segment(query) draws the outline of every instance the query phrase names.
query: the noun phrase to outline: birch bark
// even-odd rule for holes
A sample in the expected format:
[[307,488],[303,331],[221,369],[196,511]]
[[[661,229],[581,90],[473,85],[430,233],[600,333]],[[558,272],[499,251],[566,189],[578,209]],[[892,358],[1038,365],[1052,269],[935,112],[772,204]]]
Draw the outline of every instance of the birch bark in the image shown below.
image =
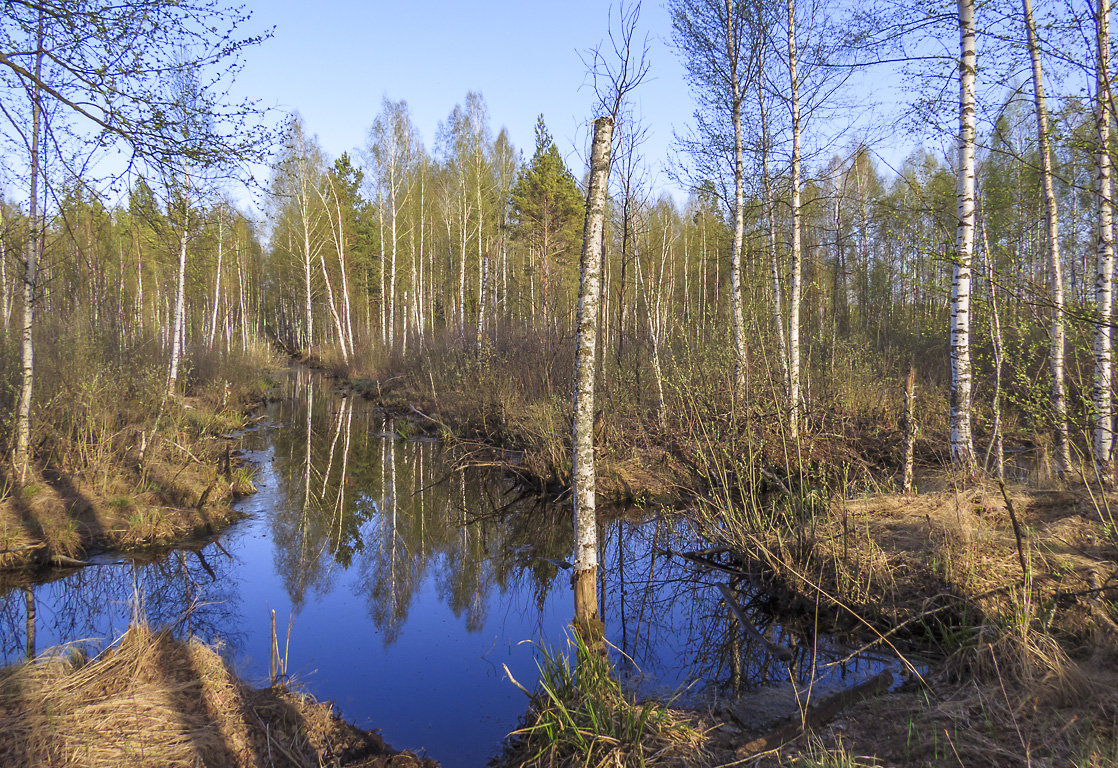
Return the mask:
[[791,170],[791,292],[789,308],[789,332],[788,336],[789,354],[789,436],[794,440],[799,438],[801,407],[800,307],[802,299],[801,190],[801,130],[800,125],[798,63],[795,38],[795,0],[788,0],[788,30],[789,76],[791,92],[791,117],[792,139]]
[[185,293],[185,273],[189,235],[189,208],[184,201],[183,206],[183,218],[179,239],[179,248],[177,268],[175,301],[173,311],[171,347],[171,356],[166,390],[165,395],[167,399],[175,398],[177,379],[182,351]]
[[221,284],[221,277],[223,262],[223,230],[224,218],[222,213],[219,213],[218,228],[218,255],[215,275],[211,319],[209,332],[207,338],[207,346],[212,350],[216,334]]
[[1112,424],[1112,330],[1111,326],[1113,297],[1114,242],[1110,154],[1110,123],[1113,111],[1109,98],[1109,3],[1105,0],[1096,0],[1096,93],[1095,97],[1097,202],[1096,215],[1096,275],[1095,296],[1099,322],[1095,327],[1094,420],[1093,446],[1096,465],[1100,480],[1108,487],[1114,484],[1112,456],[1114,438]]
[[34,355],[33,332],[36,303],[35,289],[42,227],[38,205],[38,185],[40,173],[40,141],[42,110],[40,82],[44,52],[44,14],[40,9],[36,39],[35,75],[32,87],[32,132],[30,150],[30,188],[27,239],[22,291],[23,302],[21,336],[21,378],[16,410],[14,464],[20,483],[26,482],[30,463],[30,415],[34,375]]
[[1034,103],[1041,160],[1042,186],[1046,212],[1046,229],[1049,275],[1052,298],[1052,313],[1050,331],[1050,368],[1052,379],[1052,403],[1055,425],[1055,443],[1059,476],[1064,477],[1071,467],[1064,360],[1065,355],[1064,294],[1059,244],[1058,213],[1053,181],[1052,165],[1043,78],[1035,27],[1030,0],[1022,0],[1033,81]]
[[601,117],[595,120],[583,242],[580,263],[580,284],[577,317],[575,409],[572,439],[573,446],[572,467],[576,539],[573,581],[575,596],[575,627],[589,646],[602,643],[602,627],[598,609],[596,576],[598,567],[596,501],[596,482],[593,439],[594,397],[599,307],[601,288],[601,263],[613,127],[613,118]]
[[951,450],[953,465],[972,475],[977,469],[971,426],[971,392],[972,380],[970,346],[970,308],[971,274],[974,246],[975,204],[975,41],[974,0],[956,0],[960,37],[959,79],[960,83],[957,189],[958,220],[952,283],[950,336],[951,374]]
[[734,369],[735,391],[739,397],[744,397],[746,389],[746,358],[744,313],[742,303],[742,247],[744,227],[744,189],[743,144],[741,109],[743,96],[739,70],[740,66],[741,25],[731,0],[725,0],[725,40],[727,59],[730,69],[731,103],[731,115],[734,131],[734,181],[735,187],[734,210],[734,224],[731,255],[731,304],[734,347]]

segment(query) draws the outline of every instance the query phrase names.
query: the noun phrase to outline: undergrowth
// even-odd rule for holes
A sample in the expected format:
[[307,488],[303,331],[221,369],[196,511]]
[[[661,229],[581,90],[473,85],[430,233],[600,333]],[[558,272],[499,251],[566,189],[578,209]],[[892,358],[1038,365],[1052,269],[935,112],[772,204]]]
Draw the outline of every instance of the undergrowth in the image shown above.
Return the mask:
[[[702,765],[704,739],[702,734],[684,716],[665,705],[651,701],[637,702],[613,679],[608,658],[590,650],[575,632],[567,653],[542,649],[539,656],[539,679],[537,692],[533,695],[524,726],[513,732],[501,764],[526,768],[562,766],[667,766]],[[575,658],[573,666],[569,658],[571,653]]]

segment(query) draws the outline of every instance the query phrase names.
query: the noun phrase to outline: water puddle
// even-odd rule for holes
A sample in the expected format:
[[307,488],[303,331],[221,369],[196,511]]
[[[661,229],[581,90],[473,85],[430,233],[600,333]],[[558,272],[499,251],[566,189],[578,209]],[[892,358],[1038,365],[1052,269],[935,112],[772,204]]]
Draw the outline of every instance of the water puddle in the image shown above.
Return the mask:
[[[240,503],[249,517],[215,540],[140,563],[110,556],[60,579],[0,594],[0,654],[7,663],[24,656],[30,629],[38,651],[62,643],[80,643],[95,651],[121,634],[134,617],[218,644],[240,675],[261,685],[269,678],[273,610],[281,654],[287,656],[289,673],[319,699],[334,700],[344,717],[363,727],[379,728],[390,745],[426,752],[448,767],[484,765],[525,711],[526,697],[505,679],[503,664],[525,685],[535,681],[538,648],[564,648],[573,604],[567,567],[573,533],[570,506],[545,504],[495,473],[456,471],[431,439],[404,439],[415,430],[384,418],[360,399],[341,396],[320,376],[304,370],[282,371],[281,399],[267,407],[265,421],[242,437],[246,456],[257,464],[258,493]],[[703,547],[684,522],[654,516],[602,526],[602,608],[618,671],[640,696],[677,697],[678,702],[706,707],[754,691],[748,710],[764,713],[792,703],[792,682],[824,693],[871,677],[891,662],[864,655],[842,663],[847,650],[831,642],[810,643],[771,623],[764,595],[734,583],[748,617],[774,642],[792,648],[792,661],[779,660],[740,630],[716,587],[730,577],[667,554]]]

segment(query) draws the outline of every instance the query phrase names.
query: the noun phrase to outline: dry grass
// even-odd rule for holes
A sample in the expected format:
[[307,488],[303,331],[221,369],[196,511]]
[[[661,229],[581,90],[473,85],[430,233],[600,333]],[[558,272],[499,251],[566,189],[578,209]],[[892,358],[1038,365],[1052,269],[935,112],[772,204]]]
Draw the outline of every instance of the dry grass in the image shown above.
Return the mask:
[[14,768],[22,766],[104,768],[123,766],[171,768],[268,766],[310,768],[327,765],[374,766],[434,766],[433,762],[391,752],[376,735],[362,732],[340,721],[330,706],[282,689],[251,690],[231,674],[215,650],[196,642],[178,642],[165,632],[155,633],[144,627],[132,627],[114,647],[87,663],[76,652],[66,652],[0,672],[0,764]]
[[794,610],[811,613],[816,605],[833,627],[853,631],[868,642],[930,654],[929,689],[889,695],[882,702],[861,704],[825,733],[826,750],[810,752],[801,743],[760,759],[759,765],[834,765],[875,764],[915,766],[1113,765],[1118,754],[1115,727],[1118,722],[1118,647],[1114,634],[1118,569],[1118,548],[1103,497],[1093,490],[1017,490],[1008,495],[1024,531],[1020,555],[1005,501],[997,488],[976,488],[912,496],[874,495],[849,500],[836,496],[805,514],[803,500],[789,500],[786,516],[768,520],[717,510],[709,514],[710,531],[737,551],[750,553],[743,563],[764,572]]
[[264,348],[227,356],[194,352],[184,372],[185,397],[163,403],[161,363],[138,358],[127,375],[98,359],[95,350],[77,346],[83,356],[71,370],[49,356],[44,364],[41,401],[35,412],[36,448],[34,476],[20,487],[6,467],[0,479],[0,570],[44,564],[59,556],[74,557],[91,548],[132,549],[165,546],[192,535],[208,533],[236,519],[228,504],[234,495],[252,492],[251,477],[226,461],[228,434],[245,425],[246,414],[269,385],[263,371],[273,360]]

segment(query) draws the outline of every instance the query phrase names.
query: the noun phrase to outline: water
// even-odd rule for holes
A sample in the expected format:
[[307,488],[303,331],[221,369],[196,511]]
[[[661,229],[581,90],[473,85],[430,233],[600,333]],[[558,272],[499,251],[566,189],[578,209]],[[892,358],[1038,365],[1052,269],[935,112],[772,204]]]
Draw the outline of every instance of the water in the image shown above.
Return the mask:
[[[245,457],[256,464],[259,492],[239,505],[250,516],[214,541],[196,543],[144,562],[101,555],[98,565],[0,595],[0,654],[7,663],[23,657],[27,637],[26,590],[35,599],[35,642],[39,650],[62,643],[80,643],[93,653],[120,635],[135,616],[217,644],[241,676],[259,685],[268,682],[273,610],[281,656],[286,652],[290,675],[317,698],[335,701],[343,716],[362,727],[379,729],[392,746],[426,752],[449,768],[484,765],[525,712],[526,696],[506,679],[503,664],[528,688],[535,682],[539,648],[565,649],[573,600],[566,563],[573,539],[570,504],[545,504],[495,472],[457,471],[436,442],[420,437],[410,422],[388,420],[361,400],[332,392],[328,381],[303,369],[281,372],[280,400],[268,406],[265,421],[242,437]],[[787,699],[791,679],[805,686],[815,667],[817,693],[875,675],[888,662],[863,656],[838,665],[844,649],[831,641],[814,643],[773,623],[764,593],[744,591],[742,599],[754,622],[778,643],[799,643],[793,665],[777,661],[738,630],[714,585],[729,578],[718,570],[701,571],[670,553],[703,547],[684,522],[648,515],[602,526],[603,615],[618,671],[633,692],[705,707],[752,690],[757,711],[765,710],[755,691],[772,691],[771,701]]]

